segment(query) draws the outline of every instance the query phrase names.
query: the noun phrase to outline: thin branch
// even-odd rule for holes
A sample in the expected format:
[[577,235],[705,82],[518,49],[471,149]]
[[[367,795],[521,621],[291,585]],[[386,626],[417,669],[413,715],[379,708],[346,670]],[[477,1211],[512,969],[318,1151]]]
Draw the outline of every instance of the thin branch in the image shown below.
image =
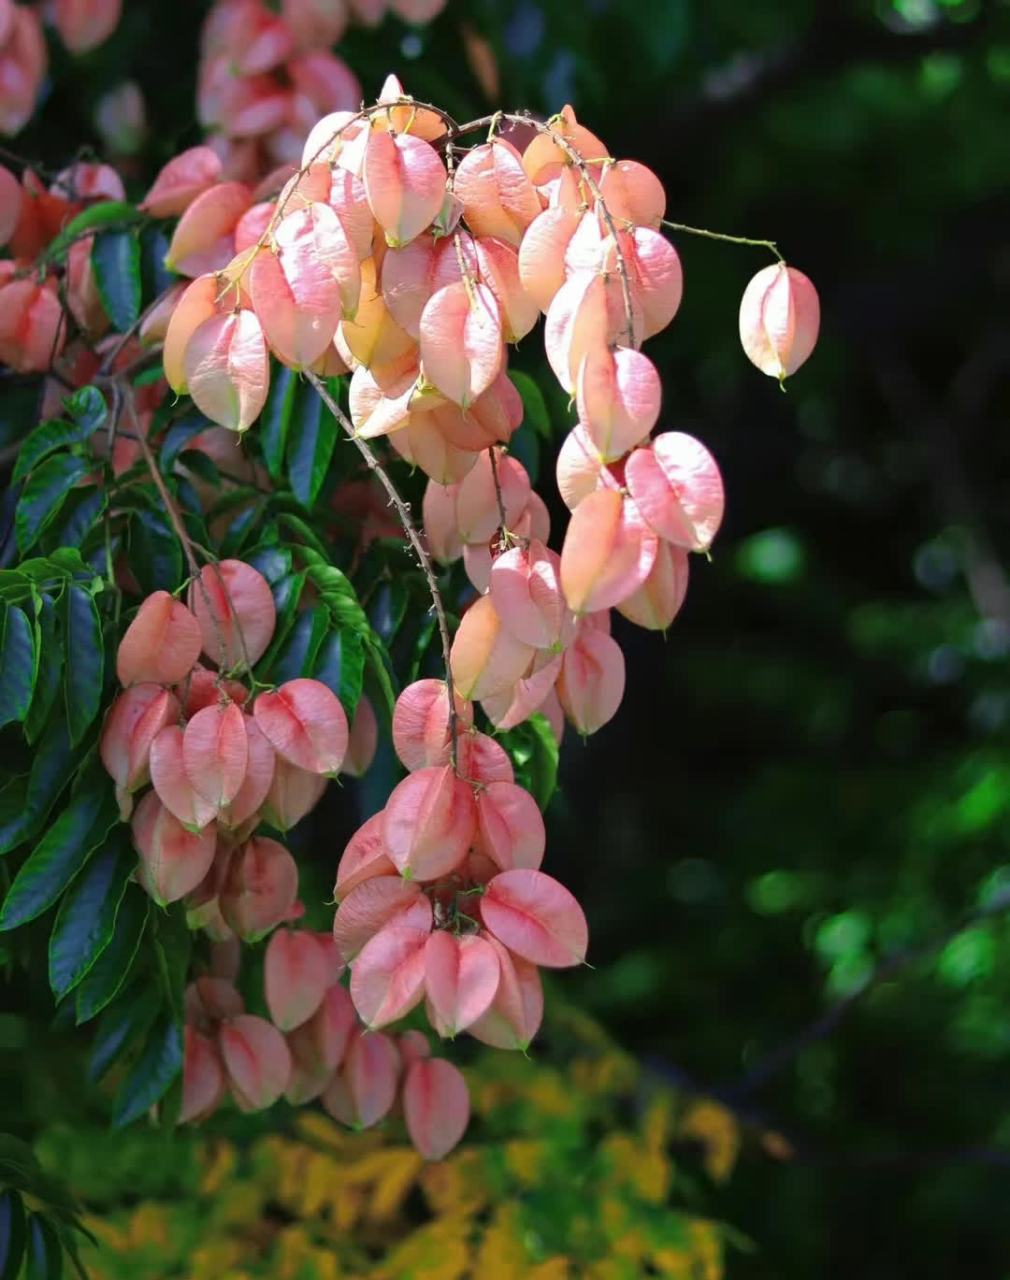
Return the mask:
[[662,219],[662,225],[675,231],[721,242],[738,245],[765,248],[774,254],[778,261],[784,264],[785,260],[778,247],[777,243],[769,239],[751,238],[726,234]]
[[430,557],[411,515],[409,507],[372,451],[368,443],[357,435],[352,424],[320,378],[307,369],[304,375],[350,439],[354,443],[369,469],[379,480],[396,511],[405,534],[416,555],[427,582],[441,638],[449,711],[450,752],[453,771],[458,773],[458,753],[457,748],[458,720],[450,658],[451,640],[443,600]]
[[141,430],[131,392],[129,389],[124,397],[127,413],[131,420],[133,432],[153,482],[158,492],[170,522],[182,548],[189,570],[195,580],[200,581],[200,570],[193,545],[185,528],[178,508],[165,483],[145,435]]

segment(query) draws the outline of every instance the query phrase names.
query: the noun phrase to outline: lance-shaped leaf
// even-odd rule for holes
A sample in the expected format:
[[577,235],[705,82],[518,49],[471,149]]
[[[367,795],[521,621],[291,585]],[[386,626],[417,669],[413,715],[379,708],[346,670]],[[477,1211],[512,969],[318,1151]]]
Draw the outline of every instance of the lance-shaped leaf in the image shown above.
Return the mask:
[[465,1080],[458,1068],[444,1059],[422,1058],[411,1063],[407,1070],[403,1088],[403,1107],[407,1129],[414,1147],[426,1160],[437,1161],[443,1159],[460,1141],[468,1124],[470,1112],[469,1094]]
[[435,879],[456,869],[463,860],[472,841],[476,826],[476,815],[472,788],[447,766],[423,768],[409,775],[391,793],[384,812],[383,838],[391,860],[401,873],[423,881]]
[[515,869],[498,874],[490,881],[480,902],[481,916],[488,930],[504,945],[516,954],[539,966],[557,968],[573,966],[584,962],[588,940],[588,929],[582,909],[569,891],[551,877],[537,870]]

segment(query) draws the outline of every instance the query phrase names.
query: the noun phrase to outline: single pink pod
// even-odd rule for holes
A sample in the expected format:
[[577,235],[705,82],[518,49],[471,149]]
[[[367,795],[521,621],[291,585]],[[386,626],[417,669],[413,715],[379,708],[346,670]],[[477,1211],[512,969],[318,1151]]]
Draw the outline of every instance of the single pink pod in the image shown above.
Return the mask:
[[496,237],[514,247],[518,247],[526,229],[542,211],[542,204],[533,184],[523,168],[522,157],[512,144],[500,137],[468,150],[456,168],[453,183],[453,192],[463,205],[463,216],[474,235],[482,237]]
[[153,790],[143,797],[133,814],[131,822],[132,838],[140,860],[137,877],[142,886],[159,905],[163,906],[180,899],[198,886],[212,866],[216,846],[216,833],[213,823],[197,834],[187,830],[164,806]]
[[572,395],[575,391],[578,372],[587,352],[604,348],[607,344],[609,324],[607,290],[604,277],[593,271],[579,271],[570,275],[554,296],[547,311],[544,335],[545,348],[550,365],[562,387]]
[[450,765],[439,767],[427,767],[416,771],[400,782],[390,795],[384,812],[382,834],[390,858],[401,874],[422,881],[436,879],[451,872],[463,861],[474,835],[476,824],[476,814],[472,789],[454,773]]
[[542,967],[563,968],[584,962],[588,940],[588,929],[584,913],[571,893],[553,878],[537,870],[514,869],[496,875],[488,884],[480,903],[481,916],[486,927],[502,944],[521,957]]
[[566,279],[565,254],[580,221],[578,214],[565,207],[552,207],[542,211],[527,228],[518,249],[518,269],[521,283],[527,295],[539,308],[542,313],[546,313]]
[[216,1047],[212,1040],[203,1035],[192,1026],[187,1025],[184,1030],[182,1100],[178,1119],[179,1123],[198,1123],[207,1118],[217,1109],[224,1097],[226,1085],[223,1067]]
[[287,1042],[292,1058],[292,1073],[286,1093],[287,1101],[298,1105],[320,1096],[343,1059],[358,1021],[351,999],[346,989],[339,985],[332,985],[326,992],[318,1009],[308,1020],[287,1034]]
[[421,361],[425,376],[446,398],[466,409],[491,387],[502,368],[505,356],[501,313],[495,295],[487,285],[470,281],[445,285],[434,293],[425,305],[419,321]]
[[447,486],[430,480],[425,489],[422,505],[423,528],[430,553],[435,560],[444,565],[458,560],[463,551],[462,539],[458,529],[456,514],[456,497],[459,486],[454,484]]
[[316,1012],[333,980],[333,961],[325,942],[332,946],[332,939],[322,938],[308,931],[277,929],[270,937],[264,957],[264,992],[271,1019],[283,1031],[290,1031],[304,1023]]
[[546,844],[546,832],[542,815],[535,801],[528,791],[512,782],[499,781],[487,784],[477,795],[478,833],[475,847],[489,858],[502,871],[515,868],[538,869],[542,862]]
[[367,942],[355,959],[351,969],[350,993],[358,1015],[370,1030],[380,1028],[403,1017],[420,1002],[424,993],[425,971],[425,943],[429,936],[427,931],[393,923],[384,927]]
[[620,489],[621,485],[617,478],[603,461],[597,447],[585,426],[579,422],[567,435],[558,453],[556,464],[556,475],[559,492],[568,509],[572,511],[590,494],[601,488]]
[[496,1048],[525,1052],[540,1026],[543,1013],[543,994],[541,981],[536,965],[513,953],[492,935],[487,935],[486,940],[498,955],[500,971],[499,985],[493,1002],[484,1015],[469,1027],[469,1033],[481,1042]]
[[342,900],[334,918],[333,935],[337,950],[342,959],[350,963],[370,940],[388,925],[408,927],[421,932],[430,932],[433,917],[430,901],[415,883],[394,875],[383,875],[367,879],[353,887]]
[[560,573],[561,583],[569,608],[580,614],[612,607],[635,592],[647,578],[656,557],[658,539],[643,519],[636,506],[618,492],[609,488],[597,490],[585,497],[573,513],[562,548]]
[[218,1043],[230,1090],[238,1108],[246,1113],[267,1109],[284,1093],[289,1081],[292,1067],[291,1056],[286,1042],[280,1031],[264,1018],[243,1014],[224,1022],[218,1033]]
[[399,1055],[393,1041],[381,1032],[363,1032],[359,1030],[353,1035],[342,1065],[322,1095],[323,1106],[334,1119],[353,1128],[365,1129],[377,1123],[392,1109],[395,1099],[400,1067]]
[[688,554],[681,548],[660,540],[656,560],[648,578],[636,592],[617,606],[618,611],[631,622],[650,630],[666,631],[677,615],[686,597],[689,577]]
[[574,636],[575,621],[562,592],[560,580],[560,557],[537,539],[532,539],[525,545],[516,546],[494,559],[490,574],[490,597],[503,626],[517,639],[538,649],[561,650]]
[[633,301],[641,308],[642,320],[639,338],[644,340],[658,333],[672,321],[681,303],[683,291],[683,276],[679,256],[671,243],[653,227],[637,226],[626,239],[630,244],[630,253],[625,250],[628,259]]
[[583,735],[594,733],[611,719],[619,707],[625,687],[625,666],[623,654],[617,642],[606,632],[594,629],[582,629],[564,655],[556,687],[559,700],[570,722]]
[[369,134],[365,150],[362,174],[367,200],[373,215],[385,234],[387,244],[395,248],[407,243],[427,228],[438,214],[445,196],[446,170],[441,158],[429,143],[410,134],[393,134],[374,127]]
[[636,506],[651,529],[662,538],[689,551],[706,551],[714,539],[722,521],[725,502],[722,478],[717,463],[704,445],[690,435],[679,432],[665,432],[656,437],[647,448],[634,450],[626,461],[625,472],[626,483]]
[[166,258],[166,266],[179,274],[193,277],[223,269],[235,254],[234,235],[237,223],[252,202],[250,189],[239,181],[215,184],[196,196],[183,213],[174,231]]
[[296,901],[298,885],[297,867],[289,851],[276,841],[266,837],[254,837],[239,848],[230,859],[219,899],[221,912],[227,925],[244,941],[255,941],[292,916]]
[[[430,678],[413,682],[402,691],[397,700],[392,720],[392,739],[397,756],[409,771],[429,766],[447,764],[450,754],[450,733],[448,692],[444,681]],[[456,695],[457,732],[462,733],[473,725],[473,705]]]
[[122,0],[55,0],[54,19],[61,39],[72,54],[83,54],[103,43],[112,34],[119,22],[122,10]]
[[133,685],[116,698],[105,718],[99,748],[102,763],[120,790],[134,791],[147,782],[149,775],[149,760],[153,742],[164,727],[179,716],[179,706],[177,698],[159,685],[147,682]]
[[383,816],[381,812],[369,818],[352,837],[345,848],[338,865],[334,894],[334,898],[339,901],[345,897],[358,885],[376,876],[397,876],[397,870],[389,857],[382,835]]
[[215,315],[205,320],[195,329],[186,347],[183,364],[187,387],[196,405],[211,421],[235,431],[244,431],[256,420],[266,401],[270,377],[267,347],[260,321],[252,311],[244,310],[224,315]]
[[123,637],[117,652],[117,675],[123,687],[140,682],[174,684],[182,680],[194,666],[200,651],[200,627],[198,621],[186,606],[164,591],[156,591],[144,600]]
[[470,1112],[469,1094],[464,1077],[457,1067],[443,1059],[425,1058],[412,1062],[406,1072],[402,1095],[405,1121],[413,1145],[426,1160],[437,1161],[443,1159],[460,1141],[468,1124]]
[[587,351],[579,368],[576,391],[580,424],[604,463],[614,462],[648,436],[658,420],[661,401],[661,389],[658,373],[649,358],[633,348],[619,347],[615,349],[594,346]]
[[191,783],[184,764],[184,730],[177,724],[166,724],[154,739],[150,748],[150,773],[155,792],[165,807],[190,832],[201,832],[217,815],[217,806],[198,792]]
[[359,699],[358,704],[351,722],[347,749],[343,765],[343,772],[352,777],[360,778],[365,774],[373,762],[378,744],[378,723],[374,709],[368,697],[363,694]]
[[258,696],[252,708],[256,722],[277,753],[289,762],[309,772],[330,776],[338,774],[346,753],[349,739],[349,728],[346,715],[338,699],[327,686],[314,679],[300,678],[284,683],[274,692],[264,692]]
[[620,160],[603,166],[598,185],[609,212],[615,221],[625,221],[658,229],[666,210],[666,197],[662,182],[650,169],[635,160]]
[[266,801],[273,783],[277,758],[272,747],[252,717],[243,716],[247,739],[248,759],[244,778],[238,791],[230,802],[219,811],[219,823],[223,827],[233,831],[254,820]]
[[509,755],[497,741],[485,734],[471,730],[460,737],[458,744],[458,762],[460,776],[473,785],[485,786],[493,782],[514,782],[514,772]]
[[274,754],[274,772],[267,792],[261,804],[263,818],[272,826],[284,832],[288,831],[314,809],[325,792],[327,780],[324,776],[304,770],[288,762],[284,757]]
[[268,648],[276,623],[276,612],[272,594],[266,579],[253,567],[233,558],[203,566],[198,580],[189,585],[188,604],[199,623],[204,655],[222,671],[255,664]]
[[196,713],[186,726],[183,738],[183,764],[191,786],[218,810],[231,803],[237,795],[244,781],[248,765],[248,741],[245,717],[240,708],[230,701],[221,701]]
[[220,181],[222,169],[221,160],[209,146],[196,146],[182,152],[171,160],[161,169],[139,207],[155,218],[161,218],[181,215],[195,199]]
[[793,373],[809,358],[817,341],[820,323],[820,305],[816,289],[808,277],[796,269],[779,261],[758,272],[747,285],[741,301],[739,321],[741,343],[748,358],[761,371],[780,380]]
[[215,273],[210,273],[199,276],[183,287],[183,292],[177,297],[165,330],[162,358],[165,377],[172,389],[180,395],[187,391],[187,379],[185,363],[186,351],[192,336],[204,321],[222,313],[225,284]]
[[462,697],[477,700],[500,693],[514,685],[526,671],[534,654],[532,646],[520,640],[504,625],[491,596],[483,596],[473,603],[464,615],[451,647],[450,662],[455,685]]
[[464,543],[479,543],[488,541],[499,527],[501,515],[498,505],[495,472],[504,510],[506,526],[511,529],[518,521],[530,501],[532,491],[528,474],[520,462],[506,454],[502,448],[494,448],[495,466],[492,470],[490,451],[482,452],[474,467],[460,484],[456,494],[456,518],[458,530]]
[[440,1036],[451,1038],[471,1025],[487,1011],[495,997],[499,984],[500,966],[497,954],[487,941],[475,935],[460,937],[444,930],[438,930],[428,935],[424,950],[424,981],[429,1011],[435,1029]]
[[522,722],[539,711],[547,698],[551,696],[561,668],[562,654],[540,649],[536,654],[525,674],[516,684],[503,692],[482,700],[482,709],[497,729],[506,730]]

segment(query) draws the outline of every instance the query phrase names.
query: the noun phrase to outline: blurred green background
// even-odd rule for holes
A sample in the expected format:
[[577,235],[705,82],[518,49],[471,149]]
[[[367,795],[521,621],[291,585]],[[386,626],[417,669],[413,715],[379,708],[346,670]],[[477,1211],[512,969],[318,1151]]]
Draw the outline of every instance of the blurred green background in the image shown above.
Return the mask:
[[[453,0],[422,32],[389,19],[377,32],[352,31],[339,48],[371,97],[391,69],[412,93],[465,118],[496,106],[552,111],[568,101],[617,156],[644,160],[664,179],[673,220],[750,236],[770,236],[818,284],[824,313],[818,351],[782,392],[745,362],[736,334],[739,294],[766,257],[759,251],[675,236],[685,269],[685,300],[673,325],[649,346],[665,381],[662,426],[699,435],[721,461],[729,511],[710,563],[694,562],[687,605],[666,640],[619,624],[630,677],[620,716],[585,746],[569,735],[549,824],[551,870],[577,892],[591,921],[593,969],[563,976],[562,990],[659,1075],[719,1097],[747,1120],[785,1134],[790,1158],[746,1155],[716,1208],[758,1246],[731,1257],[730,1277],[996,1277],[1010,1275],[1010,932],[1000,904],[1010,904],[1010,583],[1010,437],[1005,426],[1010,389],[1010,5],[994,0]],[[168,155],[199,138],[192,107],[198,25],[207,6],[194,0],[133,0],[110,43],[76,63],[58,54],[49,99],[15,149],[56,165],[75,151],[99,94],[128,75],[143,86],[152,129],[131,165],[139,188]],[[328,876],[335,860],[332,819],[349,834],[375,791],[346,789],[307,840]],[[54,1081],[11,1072],[7,1099],[22,1116],[43,1111]],[[474,35],[488,41],[500,90],[490,102],[473,63]],[[535,371],[542,360],[534,334],[516,364]],[[548,457],[539,482],[561,523]],[[559,443],[572,418],[560,399],[552,406]]]

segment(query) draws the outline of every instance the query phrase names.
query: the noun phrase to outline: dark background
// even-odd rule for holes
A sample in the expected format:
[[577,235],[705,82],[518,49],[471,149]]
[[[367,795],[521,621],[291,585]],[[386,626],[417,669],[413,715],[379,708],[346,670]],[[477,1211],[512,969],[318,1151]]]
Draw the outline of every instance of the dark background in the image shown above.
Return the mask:
[[[648,347],[665,380],[663,426],[698,434],[723,465],[729,512],[710,564],[696,558],[687,605],[666,639],[617,625],[628,658],[629,686],[619,717],[584,747],[570,733],[550,822],[549,865],[583,900],[591,923],[593,969],[562,977],[561,985],[656,1070],[717,1094],[750,1125],[784,1133],[793,1154],[776,1161],[754,1139],[715,1208],[758,1246],[731,1259],[731,1277],[996,1277],[1010,1273],[1005,1202],[1010,1191],[1010,935],[1000,907],[1010,887],[1007,811],[1010,792],[1010,594],[1003,566],[1010,545],[1007,370],[1010,365],[1010,13],[1007,5],[968,0],[622,0],[450,0],[446,13],[420,34],[390,20],[376,33],[352,32],[340,49],[372,97],[391,68],[411,92],[466,118],[496,106],[551,111],[568,101],[617,156],[641,159],[662,176],[673,220],[743,235],[770,236],[821,291],[821,344],[784,393],[747,363],[737,341],[737,305],[749,277],[769,260],[761,250],[674,236],[685,270],[685,301],[672,326]],[[16,149],[54,164],[71,155],[98,95],[126,74],[143,84],[153,128],[133,170],[138,186],[178,148],[199,139],[192,111],[197,26],[207,6],[194,0],[133,0],[113,41],[73,66],[58,54],[51,97]],[[501,89],[490,103],[466,51],[473,32],[491,42]],[[517,364],[535,370],[541,358],[531,336]],[[559,442],[570,419],[561,400],[553,405]],[[551,459],[544,457],[540,488],[552,496]],[[344,793],[340,820],[350,830],[354,797]]]

